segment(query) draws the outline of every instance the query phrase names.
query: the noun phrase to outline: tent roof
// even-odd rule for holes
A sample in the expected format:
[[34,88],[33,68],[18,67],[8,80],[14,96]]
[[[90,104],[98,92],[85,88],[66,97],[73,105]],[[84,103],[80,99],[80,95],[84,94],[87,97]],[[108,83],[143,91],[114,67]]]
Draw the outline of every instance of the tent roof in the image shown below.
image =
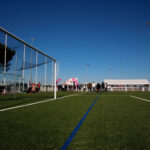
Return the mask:
[[109,85],[145,85],[150,84],[150,82],[146,79],[121,79],[123,80],[117,79],[106,79],[103,81]]

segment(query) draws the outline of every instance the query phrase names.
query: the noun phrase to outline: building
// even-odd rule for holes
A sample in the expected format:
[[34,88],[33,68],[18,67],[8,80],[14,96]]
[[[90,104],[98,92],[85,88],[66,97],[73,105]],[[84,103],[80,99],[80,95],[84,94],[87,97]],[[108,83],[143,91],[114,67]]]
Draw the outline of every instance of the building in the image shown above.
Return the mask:
[[104,83],[107,83],[107,90],[110,91],[150,91],[150,82],[146,79],[106,79],[105,78]]

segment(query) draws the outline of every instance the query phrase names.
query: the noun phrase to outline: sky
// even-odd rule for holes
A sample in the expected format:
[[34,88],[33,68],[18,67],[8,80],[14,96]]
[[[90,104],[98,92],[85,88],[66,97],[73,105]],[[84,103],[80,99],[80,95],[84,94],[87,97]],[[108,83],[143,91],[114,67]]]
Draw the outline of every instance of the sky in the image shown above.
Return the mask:
[[106,79],[134,79],[145,78],[150,79],[150,25],[146,25],[148,21],[150,21],[150,0],[78,0],[59,0],[12,0],[14,1],[6,0],[0,0],[0,6],[1,10],[0,17],[0,26],[27,42],[31,44],[31,38],[35,39],[33,45],[50,56],[56,59],[59,64],[59,76],[63,81],[76,76],[80,82],[84,82],[91,81],[100,82]]

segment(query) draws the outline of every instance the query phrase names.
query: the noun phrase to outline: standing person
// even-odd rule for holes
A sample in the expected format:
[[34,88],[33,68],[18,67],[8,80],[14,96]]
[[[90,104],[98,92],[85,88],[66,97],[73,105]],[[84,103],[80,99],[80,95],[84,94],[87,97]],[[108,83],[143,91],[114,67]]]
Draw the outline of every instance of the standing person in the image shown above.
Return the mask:
[[92,87],[92,92],[94,92],[94,82],[93,80]]
[[95,92],[96,83],[94,81],[92,84],[92,91]]
[[35,83],[32,83],[32,92],[35,93],[36,92],[36,88]]
[[90,91],[90,83],[87,84],[88,92]]
[[90,86],[88,82],[87,87],[88,93],[90,89]]
[[79,91],[81,91],[81,85],[78,85]]
[[86,86],[84,84],[83,89],[85,93],[86,90]]
[[102,87],[100,83],[100,93],[102,91]]
[[62,91],[65,91],[65,85],[63,83],[62,87]]
[[77,93],[79,90],[79,85],[77,85]]
[[87,87],[88,93],[89,91],[89,84],[88,82]]
[[73,82],[73,89],[75,92],[76,87],[75,82]]
[[102,91],[103,93],[104,91],[104,83],[103,81],[101,85]]
[[38,84],[38,93],[40,90],[40,86],[41,86],[39,81]]
[[97,89],[97,92],[101,91],[100,90],[100,83],[97,83],[97,87],[96,85]]
[[105,88],[105,92],[107,92],[107,83],[105,83],[104,86]]
[[92,90],[92,83],[89,83],[89,89],[91,93]]
[[65,91],[67,91],[67,85],[65,83]]
[[72,87],[73,86],[69,85],[69,91],[71,92]]

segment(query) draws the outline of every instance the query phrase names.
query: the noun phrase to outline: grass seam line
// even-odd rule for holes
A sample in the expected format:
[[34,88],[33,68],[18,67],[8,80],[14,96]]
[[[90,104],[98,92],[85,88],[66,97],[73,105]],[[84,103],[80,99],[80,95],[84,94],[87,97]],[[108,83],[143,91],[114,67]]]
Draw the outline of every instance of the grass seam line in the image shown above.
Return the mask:
[[62,145],[61,150],[66,150],[72,141],[74,137],[78,131],[80,127],[83,123],[88,114],[96,102],[100,96],[100,95],[96,97],[96,98],[91,105],[87,111],[77,125],[74,129],[73,131],[65,142],[63,146]]
[[144,101],[149,102],[150,102],[150,100],[138,97],[131,95],[130,96],[130,97]]
[[77,94],[74,94],[65,96],[55,99],[49,99],[42,101],[32,103],[21,105],[10,107],[2,109],[0,109],[0,112],[11,110],[24,107],[30,106],[38,104],[43,103],[50,101],[52,101],[65,98],[78,95],[83,94],[81,93]]

